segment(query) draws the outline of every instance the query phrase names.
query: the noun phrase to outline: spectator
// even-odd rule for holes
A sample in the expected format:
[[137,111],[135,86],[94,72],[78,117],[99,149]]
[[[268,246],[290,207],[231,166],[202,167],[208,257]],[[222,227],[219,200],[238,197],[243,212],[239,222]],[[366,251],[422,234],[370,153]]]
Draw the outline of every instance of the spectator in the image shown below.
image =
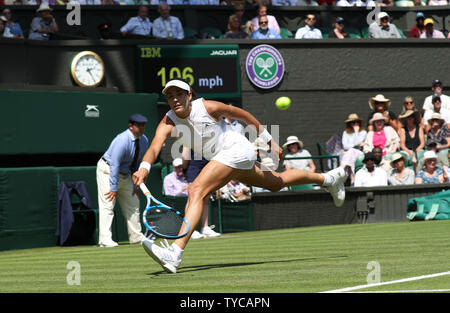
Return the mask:
[[346,128],[343,132],[342,137],[342,141],[343,149],[341,153],[341,165],[345,168],[347,168],[351,183],[354,183],[355,163],[357,158],[363,155],[362,150],[367,133],[367,132],[362,125],[362,119],[356,114],[354,113],[349,115],[347,120],[345,120]]
[[123,36],[127,36],[125,35],[130,34],[145,36],[151,36],[152,23],[148,17],[148,9],[145,5],[141,5],[138,10],[137,16],[130,18],[128,21],[120,30]]
[[427,140],[428,150],[432,149],[438,154],[439,158],[445,166],[449,165],[447,156],[448,152],[447,151],[450,147],[450,129],[443,119],[441,117],[439,113],[433,113],[431,117],[428,121],[428,123],[431,127],[427,134]]
[[244,31],[246,25],[249,20],[248,19],[244,14],[245,14],[245,8],[243,4],[238,3],[234,5],[234,13],[239,19],[240,23],[240,27],[242,31]]
[[277,21],[275,17],[267,14],[267,6],[265,5],[260,5],[257,10],[258,15],[251,20],[252,22],[254,31],[258,30],[259,26],[259,18],[262,16],[267,16],[268,24],[269,29],[273,29],[279,34],[281,33],[280,28]]
[[254,32],[253,23],[251,21],[247,21],[246,25],[245,23],[244,32],[246,32],[249,36]]
[[336,1],[337,0],[317,0],[317,1],[320,6],[324,5],[322,6],[331,6],[335,5]]
[[334,29],[330,32],[328,37],[331,38],[337,38],[342,39],[351,37],[349,35],[349,34],[344,31],[344,19],[341,17],[337,17],[334,24]]
[[401,36],[397,29],[396,25],[389,22],[389,15],[385,12],[380,12],[377,17],[377,21],[376,21],[369,25],[369,38],[376,38],[380,39],[391,38],[401,38]]
[[252,39],[281,39],[281,37],[279,33],[274,29],[269,28],[268,23],[268,17],[266,16],[259,16],[259,28],[252,33],[250,37]]
[[387,186],[388,184],[386,171],[379,167],[375,163],[376,159],[372,151],[365,154],[363,161],[364,165],[361,169],[356,172],[355,177],[354,187],[368,187],[383,186]]
[[445,38],[444,34],[441,31],[434,29],[434,22],[432,18],[426,18],[424,22],[425,30],[420,36],[420,38]]
[[302,148],[304,147],[303,142],[299,140],[297,136],[289,136],[285,144],[283,144],[283,148],[287,150],[283,164],[286,170],[295,169],[300,169],[311,172],[315,172],[316,167],[312,159],[298,159],[290,160],[287,158],[302,157],[312,157],[309,151]]
[[0,16],[0,37],[4,36],[3,35],[4,30],[5,26],[5,24],[7,21],[7,20],[4,16]]
[[365,154],[372,151],[374,147],[380,147],[383,152],[383,157],[398,151],[400,146],[400,139],[397,133],[391,126],[387,125],[388,118],[387,118],[381,113],[375,113],[370,121],[371,125],[373,126],[373,130],[368,132],[364,145],[363,150]]
[[394,6],[394,1],[392,0],[380,0],[382,1],[378,2],[378,6],[383,7],[390,7]]
[[448,127],[450,127],[450,110],[444,109],[442,109],[442,105],[441,98],[442,97],[437,94],[432,97],[433,110],[429,110],[425,111],[424,116],[424,125],[425,133],[426,133],[430,130],[431,126],[432,125],[429,125],[428,121],[434,113],[439,113],[441,118],[444,120]]
[[375,2],[372,0],[339,0],[336,4],[336,6],[347,7],[375,7]]
[[68,2],[74,3],[78,3],[77,2],[81,5],[103,5],[102,0],[79,0],[73,1],[74,0]]
[[297,0],[271,0],[271,5],[274,6],[297,6]]
[[234,14],[229,17],[228,27],[228,31],[225,33],[224,38],[229,39],[248,39],[249,35],[240,28],[241,24],[239,19],[237,15]]
[[307,14],[305,21],[306,25],[302,27],[297,30],[295,35],[295,39],[322,39],[322,34],[320,30],[316,28],[315,29],[316,17],[314,14]]
[[183,162],[181,158],[177,158],[172,161],[173,172],[165,176],[163,184],[165,195],[170,196],[187,196],[188,192],[188,183],[184,174],[183,169]]
[[297,2],[297,6],[319,6],[319,5],[316,0],[298,0]]
[[429,0],[428,2],[428,6],[444,6],[448,5],[448,1],[446,0]]
[[52,14],[51,13],[52,9],[46,4],[41,4],[36,11],[39,15],[38,17],[34,17],[31,23],[31,31],[28,39],[35,40],[50,40],[50,36],[58,32],[59,28]]
[[242,201],[251,199],[250,189],[242,183],[235,179],[232,179],[232,180],[219,190],[221,198],[222,199],[228,200],[232,202]]
[[15,23],[12,19],[12,14],[10,9],[9,8],[5,8],[2,13],[5,18],[6,18],[4,30],[3,37],[12,38],[19,38],[24,39],[23,32],[19,23]]
[[154,20],[153,25],[153,36],[157,38],[176,39],[184,39],[184,33],[182,25],[180,20],[176,17],[170,15],[170,7],[167,3],[162,3],[158,6],[158,10],[161,16]]
[[406,111],[411,110],[417,110],[417,108],[415,106],[414,98],[410,96],[406,96],[403,101],[402,108],[402,112],[401,110],[400,115],[403,115]]
[[372,130],[374,128],[370,124],[371,119],[375,113],[382,113],[384,117],[388,118],[388,125],[392,126],[396,131],[399,129],[399,125],[397,116],[394,112],[390,110],[391,100],[386,98],[381,94],[376,95],[376,96],[369,99],[369,106],[371,110],[368,117],[368,123],[367,127],[368,131]]
[[417,12],[416,17],[416,23],[415,25],[411,27],[410,31],[409,38],[420,38],[421,34],[425,31],[424,20],[425,18],[423,12]]
[[421,0],[413,0],[413,6],[425,6],[427,5],[426,2],[425,2]]
[[406,161],[406,157],[401,153],[395,153],[392,157],[391,166],[393,169],[389,172],[388,179],[388,183],[391,185],[407,185],[415,183],[415,174],[413,170],[409,168],[405,167]]
[[400,142],[400,149],[408,154],[412,160],[413,164],[417,164],[417,152],[425,148],[425,141],[423,129],[420,127],[421,115],[419,111],[415,110],[409,110],[399,117],[401,122],[404,126],[399,130]]
[[423,160],[422,158],[423,165],[417,174],[415,182],[417,184],[422,184],[439,183],[448,182],[448,176],[446,172],[442,168],[437,166],[437,154],[433,151],[427,151],[424,155]]
[[428,110],[433,111],[434,107],[433,109],[432,99],[435,94],[440,95],[441,101],[441,108],[446,109],[450,109],[450,97],[444,94],[443,93],[443,86],[441,81],[439,80],[434,80],[431,87],[433,94],[425,98],[422,109],[426,112]]
[[149,2],[146,0],[126,0],[126,4],[129,5],[139,5],[143,6],[145,5],[149,5]]

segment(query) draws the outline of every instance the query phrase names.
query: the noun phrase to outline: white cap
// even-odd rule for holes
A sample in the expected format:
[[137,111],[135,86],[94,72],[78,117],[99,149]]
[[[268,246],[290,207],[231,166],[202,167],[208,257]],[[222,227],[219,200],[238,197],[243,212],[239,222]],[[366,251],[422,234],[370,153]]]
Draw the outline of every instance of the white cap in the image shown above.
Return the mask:
[[161,93],[165,95],[168,88],[174,86],[180,88],[189,92],[190,90],[190,86],[186,83],[180,80],[172,80],[167,83]]
[[183,163],[182,159],[181,158],[177,158],[173,160],[172,165],[173,167],[177,167],[182,165]]
[[377,16],[378,19],[381,19],[385,17],[389,17],[388,13],[384,12],[380,12]]

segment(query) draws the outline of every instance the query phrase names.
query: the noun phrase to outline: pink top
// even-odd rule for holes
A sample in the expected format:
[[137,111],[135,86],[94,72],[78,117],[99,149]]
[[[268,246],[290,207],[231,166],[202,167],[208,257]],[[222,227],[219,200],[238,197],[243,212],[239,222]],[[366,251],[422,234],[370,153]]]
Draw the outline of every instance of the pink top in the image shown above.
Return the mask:
[[383,150],[383,156],[385,156],[386,152],[385,150],[384,150],[387,139],[384,130],[383,130],[380,132],[374,131],[373,140],[373,146],[376,147],[378,146],[379,147]]

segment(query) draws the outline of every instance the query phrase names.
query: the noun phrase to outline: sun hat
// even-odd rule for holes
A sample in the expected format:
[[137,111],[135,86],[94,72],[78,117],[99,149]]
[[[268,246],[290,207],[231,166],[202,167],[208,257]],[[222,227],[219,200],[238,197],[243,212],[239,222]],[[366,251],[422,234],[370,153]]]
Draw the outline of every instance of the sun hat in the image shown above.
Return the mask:
[[345,123],[348,123],[354,121],[358,121],[362,122],[363,119],[359,117],[356,113],[352,113],[351,115],[350,113],[348,117],[345,121]]
[[426,26],[428,24],[433,24],[434,26],[434,22],[432,18],[428,18],[424,20],[424,25]]
[[303,142],[299,140],[297,136],[289,136],[287,139],[286,143],[283,144],[283,148],[286,149],[287,149],[287,146],[294,143],[298,143],[300,149],[304,148],[303,147]]
[[48,4],[44,3],[42,3],[36,11],[38,13],[42,11],[52,11],[54,10],[50,8]]
[[376,95],[376,96],[369,99],[369,105],[372,110],[375,111],[375,110],[374,106],[375,102],[385,102],[386,104],[386,109],[389,109],[391,102],[391,100],[384,97],[384,95],[380,94]]
[[380,12],[377,16],[378,19],[381,19],[385,17],[389,17],[388,13],[384,12]]
[[436,159],[437,161],[437,155],[434,151],[430,150],[425,152],[423,157],[422,159],[424,162],[424,164],[427,160],[432,159]]
[[388,118],[386,117],[381,113],[375,113],[369,122],[371,124],[373,124],[373,122],[378,120],[382,120],[386,123],[388,122]]
[[404,124],[405,124],[405,119],[410,116],[413,115],[414,115],[416,122],[419,122],[421,117],[421,115],[419,111],[417,110],[407,110],[406,112],[400,115],[399,115],[398,119]]
[[180,88],[189,92],[190,91],[190,87],[187,83],[180,80],[172,80],[167,83],[162,91],[162,94],[166,94],[167,89],[174,86]]
[[440,120],[441,127],[442,125],[445,121],[441,116],[440,114],[435,112],[431,116],[428,120],[429,121],[427,121],[429,125],[431,125],[431,121],[434,120]]
[[393,154],[391,161],[391,167],[395,168],[394,163],[397,161],[401,159],[403,159],[406,164],[406,158],[402,153],[398,152],[397,152]]
[[5,22],[9,21],[8,20],[5,16],[1,15],[0,17],[0,21],[1,20]]
[[182,159],[180,158],[175,158],[172,163],[172,166],[175,167],[181,166],[183,163]]

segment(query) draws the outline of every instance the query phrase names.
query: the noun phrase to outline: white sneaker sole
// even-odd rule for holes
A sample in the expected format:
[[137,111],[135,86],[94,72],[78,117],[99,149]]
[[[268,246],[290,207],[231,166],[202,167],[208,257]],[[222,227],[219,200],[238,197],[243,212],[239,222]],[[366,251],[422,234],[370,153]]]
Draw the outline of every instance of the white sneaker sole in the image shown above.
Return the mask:
[[[345,188],[344,184],[347,178],[347,177],[343,168],[340,168],[341,172],[337,182],[336,184],[327,188],[332,196],[336,207],[340,207],[344,204],[345,200]],[[339,196],[339,191],[341,188],[341,193]],[[336,190],[333,193],[332,190]]]
[[159,257],[152,252],[151,246],[154,244],[148,241],[142,241],[142,245],[147,254],[155,261],[162,266],[164,270],[168,273],[176,273],[177,271],[177,267],[174,266],[159,259]]

